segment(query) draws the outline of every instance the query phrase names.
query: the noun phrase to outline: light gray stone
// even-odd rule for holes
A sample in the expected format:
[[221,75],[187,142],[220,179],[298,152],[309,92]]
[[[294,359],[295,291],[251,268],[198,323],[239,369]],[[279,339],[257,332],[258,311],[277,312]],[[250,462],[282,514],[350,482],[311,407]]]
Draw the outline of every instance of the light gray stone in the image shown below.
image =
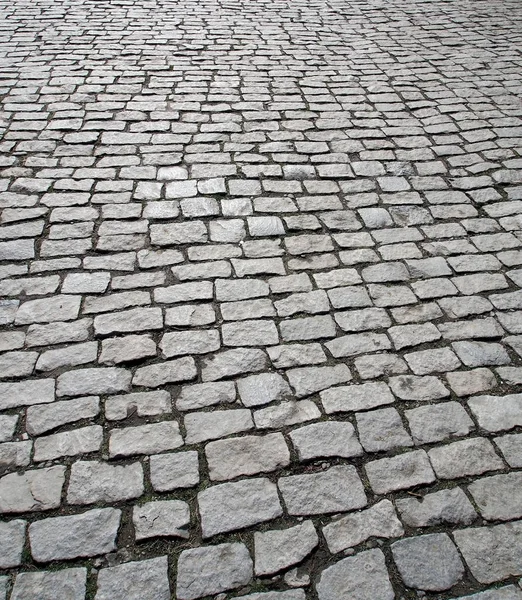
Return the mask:
[[114,365],[137,360],[148,357],[156,356],[156,344],[150,335],[131,335],[118,338],[111,338],[103,340],[101,352],[99,359],[99,363]]
[[381,405],[394,403],[395,399],[386,383],[382,382],[376,382],[332,388],[324,391],[320,394],[322,404],[326,413],[329,414],[340,412],[345,412],[367,410]]
[[192,444],[208,440],[217,439],[232,434],[250,430],[254,427],[250,410],[245,409],[190,413],[184,417],[184,421],[186,432],[186,444]]
[[109,420],[123,420],[135,414],[141,417],[153,416],[160,415],[172,412],[171,399],[169,392],[165,390],[160,390],[151,392],[139,392],[122,395],[112,396],[105,401],[105,417]]
[[183,440],[180,433],[179,424],[175,421],[165,421],[157,423],[119,429],[114,429],[110,432],[109,445],[109,453],[111,457],[128,456],[136,454],[154,454],[177,448],[183,444]]
[[99,406],[100,402],[99,397],[95,396],[84,397],[66,401],[60,401],[45,405],[37,405],[28,407],[26,414],[26,430],[31,435],[39,435],[63,425],[75,422],[84,419],[90,419],[98,415],[100,410]]
[[282,530],[270,530],[263,532],[256,532],[254,535],[255,569],[255,575],[269,575],[287,568],[302,561],[319,544],[319,539],[312,521],[306,521],[301,524]]
[[349,515],[334,521],[327,525],[322,530],[330,552],[335,553],[358,545],[371,537],[386,538],[401,537],[404,533],[402,525],[398,519],[392,503],[388,500],[384,500],[367,509]]
[[135,532],[136,540],[140,540],[155,537],[174,537],[189,538],[188,528],[190,523],[190,510],[187,503],[179,500],[165,500],[163,501],[155,501],[136,506],[133,508],[133,521]]
[[65,481],[65,466],[56,466],[37,470],[28,470],[23,473],[12,473],[0,478],[0,513],[19,513],[48,510],[60,507],[62,487]]
[[390,386],[394,394],[399,398],[403,400],[427,402],[428,401],[448,397],[450,393],[441,381],[436,376],[426,376],[400,375],[389,379]]
[[67,495],[67,503],[74,504],[113,503],[141,496],[144,492],[143,471],[141,464],[137,462],[126,465],[115,465],[94,461],[79,461],[72,464]]
[[290,463],[290,454],[284,438],[280,432],[261,436],[246,436],[208,443],[205,449],[210,479],[218,481],[222,480],[233,479],[241,475],[251,475],[263,472],[270,472],[286,466]]
[[268,358],[266,354],[263,350],[250,348],[238,348],[219,353],[209,358],[203,359],[202,364],[202,378],[204,382],[209,381],[213,381],[242,374],[261,371],[268,366]]
[[446,374],[447,380],[451,388],[457,396],[461,397],[475,394],[479,392],[484,392],[496,387],[497,382],[493,372],[486,368],[479,368],[465,371],[458,371]]
[[107,368],[100,368],[78,369],[64,373],[57,378],[57,396],[70,396],[110,394],[130,390],[132,374],[128,371],[120,368],[111,367]]
[[95,509],[77,515],[49,518],[32,523],[29,528],[29,537],[32,555],[37,562],[49,562],[55,560],[67,560],[82,557],[87,557],[105,554],[112,551],[116,548],[116,537],[120,521],[121,511],[113,508]]
[[20,442],[9,442],[0,444],[0,475],[15,469],[25,467],[29,465],[31,461],[32,441],[22,441]]
[[425,495],[422,499],[410,498],[401,498],[396,500],[396,505],[405,524],[411,527],[426,527],[447,524],[454,525],[458,524],[469,525],[477,518],[477,514],[471,503],[461,488],[457,487],[452,489],[446,489]]
[[317,592],[319,600],[338,600],[346,598],[352,600],[392,600],[396,597],[389,578],[384,556],[380,549],[372,549],[344,559],[323,570],[316,585]]
[[323,472],[283,477],[279,479],[278,485],[289,514],[294,515],[301,515],[324,514],[358,509],[366,505],[367,500],[362,483],[354,466],[338,465]]
[[483,518],[489,520],[493,520],[506,521],[522,517],[522,474],[518,472],[513,472],[479,479],[471,483],[468,488]]
[[236,396],[236,388],[233,382],[226,381],[222,382],[197,384],[183,387],[176,401],[176,408],[181,411],[197,410],[198,409],[219,404],[229,404],[235,402]]
[[337,364],[334,366],[310,367],[292,369],[286,372],[286,374],[292,387],[294,388],[296,396],[300,398],[304,397],[338,384],[350,381],[352,377],[349,367],[345,364]]
[[464,574],[464,567],[455,546],[447,534],[443,533],[438,533],[409,538],[395,542],[391,547],[393,557],[399,571],[400,575],[406,586],[428,591],[441,591],[449,589],[459,582]]
[[459,441],[443,446],[432,448],[428,453],[433,468],[438,477],[442,479],[452,479],[467,476],[480,474],[488,471],[502,469],[504,465],[502,461],[495,452],[492,443],[485,438],[473,438]]
[[386,335],[372,332],[366,333],[352,334],[339,337],[325,344],[334,357],[349,357],[381,350],[386,350],[391,348],[391,343]]
[[193,380],[197,375],[197,369],[193,358],[188,356],[182,358],[158,363],[143,367],[137,369],[132,380],[133,385],[153,388],[162,386],[166,384]]
[[168,560],[166,556],[145,560],[125,563],[114,567],[105,568],[100,570],[97,578],[98,588],[94,600],[170,600],[171,596],[170,591],[168,572]]
[[305,400],[297,401],[291,400],[282,402],[278,404],[258,410],[254,412],[254,420],[256,427],[260,429],[273,428],[275,429],[319,418],[321,414],[315,403],[310,400]]
[[470,431],[474,429],[474,424],[464,408],[457,402],[453,401],[423,406],[415,409],[405,411],[405,415],[408,421],[411,433],[415,444],[431,443],[443,440],[450,437],[459,437],[467,435]]
[[72,456],[99,451],[103,442],[103,428],[98,425],[94,425],[69,431],[62,432],[39,438],[35,441],[34,456],[34,461],[37,462],[51,460],[64,456]]
[[55,571],[27,572],[17,575],[10,600],[55,600],[59,598],[70,600],[84,600],[86,591],[87,572],[87,568],[71,568]]
[[207,538],[217,534],[239,529],[274,519],[282,515],[282,511],[279,500],[276,486],[266,478],[259,478],[221,484],[209,487],[198,494],[198,503],[202,526],[203,537]]
[[363,451],[361,446],[357,439],[353,425],[349,422],[337,421],[326,421],[305,426],[291,431],[289,435],[293,445],[296,449],[300,460],[302,461],[320,457],[339,457],[348,458],[362,455]]
[[256,375],[252,375],[237,381],[238,389],[242,404],[248,407],[259,406],[275,401],[282,400],[291,395],[291,391],[289,386],[285,379],[280,375],[276,373],[263,373]]
[[487,431],[494,432],[511,429],[517,426],[522,426],[522,394],[513,394],[504,396],[479,396],[468,399],[468,404],[473,414],[478,421],[480,427]]
[[509,577],[522,575],[522,521],[515,521],[510,523],[487,527],[470,528],[454,532],[454,538],[463,557],[473,576],[481,583],[491,583],[505,579]]
[[[306,600],[305,591],[302,589],[296,589],[279,592],[263,592],[259,593],[249,594],[245,596],[239,596],[243,600]],[[287,579],[288,577],[288,572],[284,578]]]
[[19,306],[17,311],[15,321],[15,325],[22,325],[34,323],[48,323],[58,321],[68,321],[76,319],[79,313],[81,299],[81,295],[56,295],[52,297],[28,301]]
[[160,342],[159,346],[164,356],[169,357],[179,356],[183,355],[204,354],[218,350],[221,344],[218,330],[199,330],[197,331],[185,331],[165,333]]
[[199,463],[197,451],[189,451],[187,452],[171,453],[156,455],[150,457],[150,475],[152,487],[156,491],[170,491],[176,489],[193,487],[199,483]]
[[403,424],[399,412],[394,408],[384,408],[376,410],[357,414],[356,417],[357,427],[361,443],[366,452],[386,451],[395,448],[412,446],[413,442],[410,436],[407,432]]
[[245,545],[241,543],[228,543],[184,550],[178,559],[176,596],[181,600],[191,600],[244,586],[251,582],[253,575],[253,567],[252,560]]
[[0,415],[0,442],[4,442],[9,441],[13,438],[19,419],[18,415]]
[[454,600],[522,600],[522,590],[514,585],[510,585],[500,588],[496,588],[470,595],[462,596]]
[[326,362],[327,358],[320,344],[316,343],[308,344],[296,344],[284,345],[267,348],[268,354],[272,363],[275,368],[284,368],[295,367],[304,365],[319,364]]
[[487,365],[502,365],[511,362],[509,356],[503,346],[497,343],[473,341],[459,341],[451,344],[456,353],[464,364],[469,367],[477,367]]
[[392,491],[409,488],[418,485],[431,483],[436,480],[426,452],[422,450],[416,450],[416,451],[404,453],[390,458],[385,458],[370,462],[366,464],[365,469],[372,488],[376,494],[384,494]]
[[26,522],[22,520],[12,520],[12,521],[0,523],[0,569],[7,569],[19,566],[22,562],[22,554],[25,541]]
[[504,458],[510,467],[522,467],[522,434],[508,434],[494,439],[495,444],[499,447]]
[[44,404],[53,402],[55,398],[55,379],[40,379],[38,380],[31,380],[16,382],[0,382],[0,410],[5,410],[11,408],[22,406],[28,406],[36,404]]

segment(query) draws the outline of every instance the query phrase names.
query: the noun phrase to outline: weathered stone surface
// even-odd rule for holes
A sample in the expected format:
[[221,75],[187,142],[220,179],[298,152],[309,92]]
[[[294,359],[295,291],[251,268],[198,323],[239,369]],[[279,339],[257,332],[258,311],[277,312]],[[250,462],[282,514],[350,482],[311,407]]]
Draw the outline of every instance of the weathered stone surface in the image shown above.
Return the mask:
[[301,524],[287,529],[277,530],[269,530],[265,532],[255,532],[254,537],[255,567],[255,575],[270,575],[300,562],[318,545],[319,539],[312,521],[306,521]]
[[235,402],[236,396],[236,385],[232,382],[226,381],[221,382],[197,384],[183,387],[176,401],[176,408],[181,411],[194,410],[223,403],[227,404]]
[[403,425],[401,418],[397,410],[393,408],[384,408],[365,413],[360,413],[356,415],[356,420],[359,438],[364,449],[368,452],[384,451],[399,447],[407,447],[413,445],[413,441]]
[[103,428],[98,425],[95,425],[38,438],[35,442],[34,457],[35,462],[50,460],[64,456],[72,456],[99,451],[103,442]]
[[430,449],[428,453],[433,468],[438,477],[444,479],[452,479],[472,475],[477,475],[488,471],[502,469],[503,467],[503,462],[495,452],[492,443],[488,440],[484,438],[475,438],[458,441],[444,446]]
[[252,420],[251,411],[247,409],[230,410],[190,413],[184,416],[184,421],[186,432],[186,444],[192,444],[208,440],[216,439],[229,435],[253,429],[254,425]]
[[522,590],[514,585],[509,585],[501,588],[496,588],[475,594],[467,595],[464,597],[459,597],[459,600],[480,600],[522,600]]
[[396,505],[405,524],[411,527],[423,527],[447,524],[458,524],[467,525],[471,523],[477,518],[477,514],[471,503],[461,488],[458,487],[427,494],[420,501],[415,498],[401,498],[396,500]]
[[229,543],[184,550],[178,559],[176,595],[181,600],[192,600],[205,596],[216,594],[220,592],[241,587],[249,583],[253,577],[253,567],[252,560],[245,545],[240,543]]
[[97,581],[98,587],[95,600],[169,600],[171,596],[168,575],[168,558],[164,556],[152,559],[125,563],[114,567],[100,569]]
[[87,569],[83,568],[71,568],[54,571],[29,572],[18,574],[15,581],[11,597],[12,600],[54,600],[58,597],[70,600],[84,600],[86,589]]
[[110,368],[101,368],[79,369],[73,371],[69,371],[59,376],[57,380],[57,390],[56,392],[58,396],[72,396],[110,394],[130,390],[132,374],[128,371],[120,368],[108,367]]
[[124,456],[130,456],[136,454],[154,454],[165,451],[175,449],[183,444],[183,440],[181,436],[178,423],[175,421],[165,421],[158,423],[112,430],[110,433],[109,444],[109,453],[111,457]]
[[19,566],[22,562],[22,554],[25,540],[26,522],[22,520],[10,520],[12,521],[0,523],[0,569],[7,569]]
[[162,386],[166,384],[192,380],[198,375],[193,357],[183,357],[183,358],[150,365],[137,369],[132,380],[132,384],[136,386],[152,387],[153,388]]
[[448,397],[450,393],[440,380],[433,376],[426,376],[422,377],[406,375],[390,378],[390,386],[394,394],[399,398],[403,400],[420,401],[428,401]]
[[499,448],[506,461],[510,467],[522,467],[522,434],[509,434],[500,437],[494,438],[494,442]]
[[69,321],[77,318],[80,309],[81,295],[56,295],[55,297],[28,301],[20,305],[16,313],[15,324],[20,325],[35,323],[46,323],[58,321]]
[[487,431],[494,432],[512,429],[514,427],[522,425],[522,394],[513,394],[504,396],[479,396],[468,399],[468,404],[473,414],[478,421],[480,427]]
[[39,435],[63,425],[75,422],[79,420],[92,418],[98,415],[100,410],[99,406],[100,402],[99,397],[95,396],[88,396],[88,397],[65,401],[60,401],[45,405],[29,406],[26,413],[26,428],[28,433],[32,435]]
[[176,489],[194,487],[200,481],[198,453],[195,451],[171,453],[150,456],[150,475],[152,487],[157,491],[170,491]]
[[474,427],[473,422],[463,407],[457,402],[452,401],[424,406],[410,410],[405,411],[405,413],[415,444],[420,444],[436,442],[452,437],[459,437],[467,435]]
[[48,510],[60,507],[62,487],[65,481],[65,467],[58,466],[35,470],[28,470],[23,473],[12,473],[0,478],[0,513],[19,513]]
[[116,548],[116,537],[120,521],[121,511],[111,508],[95,509],[77,515],[49,518],[32,523],[29,528],[29,537],[32,556],[38,562],[48,562],[54,560],[63,560],[100,555],[110,552]]
[[55,383],[54,379],[41,379],[39,380],[30,380],[18,382],[0,382],[0,410],[3,410],[15,407],[24,406],[28,406],[36,404],[44,404],[53,402],[55,398]]
[[447,534],[430,534],[405,539],[395,542],[391,547],[393,557],[403,581],[409,587],[429,591],[442,591],[452,587],[464,576],[464,567],[455,546]]
[[143,480],[143,470],[140,463],[133,463],[126,465],[112,465],[95,461],[78,461],[72,465],[67,495],[67,500],[69,504],[113,503],[138,497],[143,494],[144,489]]
[[345,465],[331,467],[327,471],[310,474],[283,477],[279,479],[278,485],[289,514],[294,515],[303,515],[322,514],[352,510],[360,508],[367,504],[367,500],[362,483],[354,467]]
[[522,517],[522,473],[514,472],[479,479],[471,483],[468,488],[483,518],[490,520],[495,520],[506,521]]
[[210,479],[215,480],[222,480],[233,479],[241,475],[251,475],[263,472],[269,472],[288,465],[290,461],[290,454],[284,438],[280,432],[261,436],[246,436],[208,443],[205,449]]
[[288,370],[287,374],[290,384],[294,389],[297,397],[300,398],[310,395],[335,385],[348,382],[352,379],[352,375],[348,366],[344,364],[338,364],[334,366],[299,368]]
[[237,348],[216,354],[212,357],[203,360],[202,373],[203,381],[213,381],[246,373],[262,371],[268,364],[268,358],[264,351],[259,349],[245,348]]
[[133,522],[137,541],[138,540],[165,536],[187,538],[189,537],[188,528],[190,521],[190,511],[187,503],[177,500],[158,500],[133,507]]
[[252,375],[237,381],[238,391],[243,405],[250,407],[264,405],[274,401],[282,400],[291,395],[291,391],[288,384],[282,376],[276,373],[265,373],[257,375]]
[[154,416],[172,412],[171,399],[170,394],[164,390],[149,392],[139,392],[122,395],[112,396],[105,401],[105,415],[108,420],[122,420],[135,414],[141,417]]
[[520,576],[522,572],[522,521],[516,521],[511,523],[498,525],[490,527],[470,528],[454,532],[454,538],[461,553],[473,576],[481,583],[490,583],[502,580],[511,576]]
[[289,435],[293,445],[296,449],[300,460],[306,460],[321,457],[339,457],[348,458],[362,455],[363,451],[361,446],[357,439],[353,425],[349,422],[337,421],[326,421],[305,426],[291,431]]
[[435,478],[428,456],[425,451],[418,450],[398,455],[391,458],[385,458],[367,463],[365,469],[371,486],[375,493],[382,494],[401,489],[406,489],[418,485],[432,483]]
[[279,404],[257,410],[254,414],[254,419],[256,427],[261,429],[272,428],[279,428],[319,418],[321,414],[315,403],[309,400],[295,401],[291,400],[282,402]]
[[343,598],[350,598],[350,600],[393,600],[395,596],[388,574],[383,553],[377,548],[360,553],[353,557],[346,558],[323,570],[316,585],[317,592],[319,600],[339,600]]
[[131,335],[120,338],[110,338],[102,341],[102,348],[99,361],[101,363],[112,365],[135,361],[147,357],[156,356],[156,344],[149,335]]
[[205,489],[198,494],[198,503],[202,524],[203,537],[207,538],[217,534],[246,527],[273,519],[282,514],[276,486],[265,478],[259,478],[230,483],[219,484]]
[[385,538],[401,537],[404,531],[401,523],[398,519],[392,503],[388,500],[384,500],[367,509],[349,515],[334,521],[327,525],[322,530],[330,552],[335,553],[356,546],[372,537]]
[[367,410],[381,405],[393,403],[395,399],[388,386],[383,382],[376,382],[332,388],[321,392],[320,396],[325,412],[329,414],[340,412],[345,412]]

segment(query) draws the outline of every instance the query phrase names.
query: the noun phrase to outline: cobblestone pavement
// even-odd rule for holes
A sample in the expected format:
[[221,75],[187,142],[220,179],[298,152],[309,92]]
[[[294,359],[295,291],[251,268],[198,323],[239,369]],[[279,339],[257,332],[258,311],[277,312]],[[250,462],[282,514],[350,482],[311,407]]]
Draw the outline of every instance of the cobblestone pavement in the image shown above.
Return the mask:
[[0,162],[0,600],[191,600],[200,598],[260,600],[522,599],[522,327],[522,3],[518,0],[273,0],[0,0],[0,123],[3,133]]

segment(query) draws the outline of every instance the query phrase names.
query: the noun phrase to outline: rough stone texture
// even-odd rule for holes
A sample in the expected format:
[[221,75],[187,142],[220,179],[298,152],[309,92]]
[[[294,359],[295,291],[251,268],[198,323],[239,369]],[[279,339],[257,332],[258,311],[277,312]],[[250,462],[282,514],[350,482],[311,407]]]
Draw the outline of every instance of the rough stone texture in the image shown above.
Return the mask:
[[283,435],[279,433],[275,433],[262,436],[247,436],[208,443],[205,450],[209,471],[210,480],[222,480],[233,479],[241,475],[251,475],[263,472],[269,472],[288,465],[290,461],[290,454]]
[[289,514],[298,515],[323,514],[357,509],[367,505],[367,499],[360,479],[354,467],[345,465],[332,467],[326,471],[311,474],[282,477],[279,481],[279,488]]
[[11,596],[11,600],[54,600],[58,597],[70,600],[83,600],[85,596],[87,575],[87,569],[83,568],[70,568],[57,571],[48,571],[21,573],[16,578]]
[[98,574],[97,582],[98,586],[95,600],[169,600],[171,596],[168,575],[168,561],[166,556],[147,560],[126,563],[113,567],[101,569]]
[[338,600],[342,598],[349,598],[355,600],[392,600],[395,596],[386,567],[383,552],[377,549],[372,549],[361,553],[353,557],[346,558],[325,569],[321,574],[316,585],[317,592],[319,600]]
[[398,519],[392,503],[388,500],[383,500],[369,508],[334,521],[327,525],[322,530],[330,552],[335,553],[356,546],[372,537],[385,538],[392,538],[401,537],[404,531],[401,523]]
[[133,523],[137,540],[163,536],[188,538],[189,534],[187,530],[190,522],[190,513],[189,506],[184,502],[176,500],[161,500],[143,504],[133,508]]
[[[520,519],[517,472],[522,466],[522,137],[519,0],[443,1],[293,0],[289,2],[206,0],[119,1],[41,0],[34,2],[0,0],[1,111],[0,172],[0,514],[3,525],[23,519],[29,529],[50,519],[75,518],[96,509],[121,509],[121,525],[113,548],[96,554],[37,563],[26,535],[21,556],[15,533],[17,562],[0,581],[0,597],[9,595],[18,575],[77,568],[87,570],[86,598],[100,597],[98,572],[112,574],[104,596],[149,595],[155,587],[140,582],[149,560],[169,558],[160,586],[176,597],[177,558],[186,549],[243,540],[253,553],[255,534],[286,531],[312,519],[320,542],[299,562],[260,579],[206,595],[296,600],[314,596],[319,574],[371,548],[381,548],[389,569],[373,588],[362,565],[359,588],[347,566],[348,587],[330,591],[335,600],[389,597],[388,577],[398,600],[417,594],[399,578],[379,511],[395,506],[409,538]],[[332,556],[321,530],[349,522],[344,555]],[[487,589],[468,572],[463,583],[432,596],[464,596]],[[206,573],[196,570],[193,584],[218,580],[211,560]],[[486,556],[501,564],[507,538]],[[71,531],[58,522],[61,545]],[[130,521],[143,510],[141,532]],[[203,539],[201,525],[216,531]],[[516,580],[497,580],[504,588]]]
[[239,529],[276,518],[282,514],[276,486],[267,479],[261,478],[211,486],[198,494],[198,504],[201,517],[203,535],[206,539],[216,534]]
[[457,487],[427,494],[422,499],[410,498],[403,498],[397,499],[396,504],[398,510],[404,523],[411,527],[423,527],[447,524],[458,524],[467,525],[473,522],[477,517],[476,511],[462,489]]
[[511,576],[520,576],[522,572],[522,521],[488,527],[471,528],[457,531],[453,534],[455,541],[466,563],[474,577],[481,583],[490,583],[504,579]]
[[407,586],[426,591],[442,591],[452,587],[464,576],[464,567],[455,546],[447,534],[429,534],[397,541],[391,546],[393,557],[402,579]]
[[31,524],[29,528],[29,538],[32,555],[37,562],[48,562],[54,560],[63,560],[100,555],[114,550],[116,546],[116,537],[120,521],[121,511],[111,508],[95,509],[76,515],[51,518],[44,519]]
[[21,564],[22,560],[22,553],[25,540],[26,522],[21,520],[16,519],[8,522],[0,523],[0,568],[5,569],[15,567]]
[[177,582],[176,595],[181,600],[191,600],[205,596],[216,594],[220,592],[241,587],[249,583],[253,576],[253,567],[252,560],[245,545],[240,543],[229,543],[217,545],[184,550],[179,557],[177,568]]
[[255,575],[270,575],[302,561],[319,543],[319,539],[312,521],[306,521],[301,524],[284,530],[270,530],[262,533],[258,532],[254,535],[255,569]]

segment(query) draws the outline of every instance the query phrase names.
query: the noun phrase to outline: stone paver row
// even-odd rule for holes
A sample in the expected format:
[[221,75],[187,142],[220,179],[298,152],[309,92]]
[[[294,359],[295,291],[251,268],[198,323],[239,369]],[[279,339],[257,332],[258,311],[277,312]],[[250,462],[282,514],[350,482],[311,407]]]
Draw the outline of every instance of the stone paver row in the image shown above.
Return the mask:
[[82,0],[0,1],[0,600],[407,600],[522,600],[522,263],[522,5],[516,0],[476,2],[432,0],[344,1],[110,0],[103,4]]

